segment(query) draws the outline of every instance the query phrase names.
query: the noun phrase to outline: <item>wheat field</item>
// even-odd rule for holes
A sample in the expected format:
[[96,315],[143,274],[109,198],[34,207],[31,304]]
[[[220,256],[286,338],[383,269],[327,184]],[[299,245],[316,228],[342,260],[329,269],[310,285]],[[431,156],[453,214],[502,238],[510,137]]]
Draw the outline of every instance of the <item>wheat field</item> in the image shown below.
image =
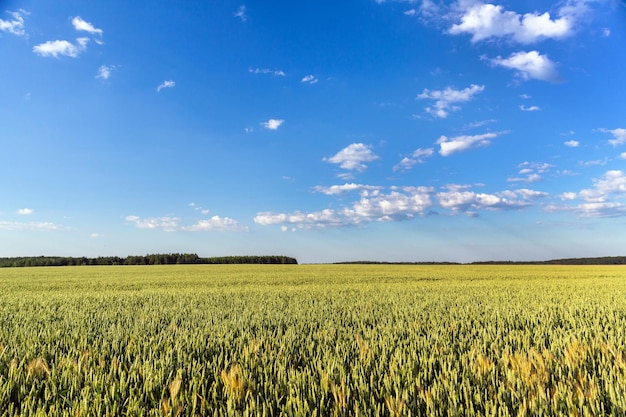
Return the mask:
[[545,416],[626,416],[626,267],[614,266],[239,265],[200,265],[190,266],[0,268],[0,416]]

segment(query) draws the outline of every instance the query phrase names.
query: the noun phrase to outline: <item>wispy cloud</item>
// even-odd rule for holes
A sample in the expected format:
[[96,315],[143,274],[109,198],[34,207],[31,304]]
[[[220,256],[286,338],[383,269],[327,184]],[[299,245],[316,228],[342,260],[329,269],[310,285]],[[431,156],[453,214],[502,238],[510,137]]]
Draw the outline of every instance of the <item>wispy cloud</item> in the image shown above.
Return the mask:
[[520,105],[519,107],[521,111],[529,112],[538,111],[540,110],[540,107],[534,105],[530,106]]
[[513,182],[523,182],[530,183],[539,181],[543,178],[543,174],[550,171],[553,167],[553,165],[546,163],[538,163],[526,161],[518,165],[519,170],[518,173],[519,176],[515,177],[509,177],[506,181]]
[[536,12],[523,14],[505,10],[503,6],[478,2],[459,1],[456,5],[461,21],[452,25],[448,31],[451,35],[470,34],[473,43],[493,38],[505,37],[522,44],[530,44],[545,39],[560,39],[573,34],[573,18],[561,10],[559,18],[553,20],[548,12],[541,14]]
[[[368,166],[364,163],[373,161],[379,158],[372,150],[372,146],[361,143],[353,143],[341,150],[331,157],[323,158],[323,161],[339,165],[343,169],[350,171],[362,172],[366,170]],[[352,174],[348,173],[345,173],[338,175],[342,178],[347,179],[352,178]]]
[[10,33],[17,36],[25,36],[26,34],[24,23],[24,15],[30,14],[26,11],[22,9],[16,12],[9,11],[5,11],[11,16],[11,20],[6,20],[0,19],[0,31]]
[[613,135],[614,139],[609,140],[609,144],[616,146],[626,143],[626,129],[622,128],[617,128],[612,130],[603,128],[598,130],[605,133],[609,133]]
[[564,142],[564,145],[568,147],[578,147],[580,143],[578,143],[580,142],[575,140],[572,140]]
[[310,74],[305,76],[301,79],[301,83],[315,84],[319,81],[314,75]]
[[268,121],[260,123],[265,129],[272,130],[276,130],[284,123],[284,119],[269,119]]
[[27,223],[21,222],[14,222],[0,221],[0,230],[21,231],[44,231],[48,232],[53,231],[62,231],[67,230],[67,227],[60,224],[49,222],[31,222]]
[[22,208],[17,211],[17,214],[22,215],[30,215],[34,213],[34,210],[29,208]]
[[159,92],[163,89],[167,88],[171,88],[175,87],[176,84],[175,81],[171,80],[165,80],[156,88],[157,92]]
[[269,74],[275,76],[279,76],[283,77],[286,75],[284,71],[277,69],[272,70],[267,68],[249,68],[248,71],[253,74]]
[[443,90],[433,90],[425,89],[422,93],[417,96],[417,99],[426,99],[435,100],[434,107],[425,107],[426,112],[440,118],[446,118],[449,114],[450,111],[455,111],[461,109],[454,103],[459,103],[466,102],[472,99],[474,95],[478,94],[484,90],[484,85],[472,85],[462,90],[456,90],[451,87],[448,87]]
[[424,148],[418,148],[409,156],[405,157],[397,164],[392,168],[394,172],[401,171],[403,172],[408,171],[413,168],[417,164],[421,164],[425,162],[425,160],[433,155],[434,151],[432,148],[422,149]]
[[439,154],[445,157],[457,152],[465,151],[473,148],[490,145],[491,141],[489,140],[493,139],[506,132],[493,132],[477,135],[463,135],[449,138],[443,135],[435,142],[440,145]]
[[233,15],[241,20],[241,22],[246,22],[247,20],[246,7],[245,5],[241,5],[237,10],[237,11],[233,13]]
[[77,16],[72,19],[72,23],[76,31],[83,31],[87,32],[91,34],[96,34],[102,36],[103,30],[95,27],[90,23],[84,20],[79,16]]
[[542,55],[535,50],[527,52],[522,51],[511,54],[508,58],[497,57],[489,60],[493,65],[505,67],[516,71],[516,75],[523,80],[535,79],[544,81],[557,82],[560,78],[555,63],[550,60],[548,56]]
[[104,80],[108,80],[112,74],[116,67],[113,65],[103,65],[98,68],[98,72],[97,73],[96,78]]

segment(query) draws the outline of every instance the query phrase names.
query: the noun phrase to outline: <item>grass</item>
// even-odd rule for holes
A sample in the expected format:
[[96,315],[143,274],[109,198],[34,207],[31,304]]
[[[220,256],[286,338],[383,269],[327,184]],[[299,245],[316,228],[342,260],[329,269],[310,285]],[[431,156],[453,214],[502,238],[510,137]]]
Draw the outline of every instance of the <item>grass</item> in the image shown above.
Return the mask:
[[196,266],[14,268],[0,270],[0,416],[70,416],[319,415],[413,416],[626,415],[626,268],[617,266],[566,266],[246,265],[204,265]]

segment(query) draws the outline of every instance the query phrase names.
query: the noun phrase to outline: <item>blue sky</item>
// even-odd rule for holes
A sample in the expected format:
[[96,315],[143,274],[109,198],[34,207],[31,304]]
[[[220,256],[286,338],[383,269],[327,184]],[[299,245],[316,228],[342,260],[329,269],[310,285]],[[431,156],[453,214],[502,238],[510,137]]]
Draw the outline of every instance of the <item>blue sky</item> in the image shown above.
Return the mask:
[[626,3],[612,0],[520,1],[351,0],[339,2],[241,1],[60,1],[0,1],[0,256],[63,255],[67,256],[132,255],[160,252],[193,252],[203,256],[282,254],[295,257],[301,262],[328,262],[353,260],[420,261],[534,260],[568,257],[623,255],[626,242]]

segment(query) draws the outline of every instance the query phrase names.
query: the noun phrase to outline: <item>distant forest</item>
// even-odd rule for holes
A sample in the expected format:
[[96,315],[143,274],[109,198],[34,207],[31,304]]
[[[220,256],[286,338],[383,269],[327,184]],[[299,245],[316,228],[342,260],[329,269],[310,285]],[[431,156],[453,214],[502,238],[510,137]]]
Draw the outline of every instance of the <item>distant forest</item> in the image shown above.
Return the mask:
[[[612,257],[573,258],[548,260],[546,261],[483,261],[470,263],[470,265],[622,265],[626,264],[626,256],[616,256]],[[352,262],[339,262],[336,264],[379,264],[383,265],[387,264],[400,265],[462,265],[461,263],[447,262],[385,262],[363,261],[356,261]]]
[[82,257],[55,257],[49,256],[27,257],[10,257],[0,258],[0,267],[23,267],[46,266],[77,266],[100,265],[158,265],[181,264],[298,264],[297,259],[285,256],[234,256],[202,258],[195,254],[185,254],[173,253],[171,254],[151,254],[143,256],[135,256],[121,257],[113,256],[92,258]]

